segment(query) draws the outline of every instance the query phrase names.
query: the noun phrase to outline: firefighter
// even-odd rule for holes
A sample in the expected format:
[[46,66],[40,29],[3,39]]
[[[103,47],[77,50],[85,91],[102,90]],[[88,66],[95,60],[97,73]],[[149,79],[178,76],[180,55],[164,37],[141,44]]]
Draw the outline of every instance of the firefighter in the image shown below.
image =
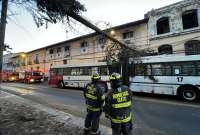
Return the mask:
[[131,111],[132,101],[132,93],[128,86],[122,85],[121,76],[121,75],[117,73],[114,73],[110,75],[109,79],[111,83],[111,90],[106,97],[104,109],[106,117],[110,119],[111,121],[112,135],[119,135],[123,134],[124,135],[131,135],[132,127],[132,115]]
[[85,122],[84,134],[99,135],[100,135],[99,126],[100,116],[101,116],[103,104],[105,99],[105,95],[104,94],[107,90],[106,84],[101,81],[101,77],[96,73],[94,73],[91,77],[91,83],[89,83],[86,87],[84,91],[84,96],[86,101],[87,109],[87,113],[86,117]]

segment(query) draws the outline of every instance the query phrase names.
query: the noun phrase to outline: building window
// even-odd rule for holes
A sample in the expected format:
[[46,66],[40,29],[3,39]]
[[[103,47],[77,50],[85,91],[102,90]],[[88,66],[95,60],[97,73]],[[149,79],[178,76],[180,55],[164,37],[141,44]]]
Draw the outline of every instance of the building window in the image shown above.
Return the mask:
[[63,64],[67,64],[67,60],[63,60]]
[[192,40],[185,43],[185,55],[195,55],[200,54],[200,41],[198,40]]
[[172,54],[173,52],[173,50],[172,45],[171,45],[165,44],[167,45],[162,45],[158,47],[158,53],[161,54]]
[[107,40],[104,36],[100,36],[96,39],[98,40],[99,49],[102,50],[104,49],[106,44]]
[[57,53],[60,53],[61,51],[61,47],[58,47],[57,49]]
[[85,41],[81,43],[81,53],[87,53],[89,49],[88,44],[88,42],[85,42]]
[[49,54],[53,54],[54,52],[53,48],[52,50],[51,48],[49,51]]
[[182,14],[182,19],[183,27],[184,31],[186,29],[195,28],[193,27],[198,27],[198,16],[197,18],[198,14],[197,16],[197,11],[195,8],[194,10],[190,10],[186,11]]
[[32,64],[32,60],[31,56],[29,56],[28,61],[28,65],[31,65]]
[[64,57],[66,57],[70,56],[70,46],[65,46],[64,50],[65,49]]
[[107,41],[105,37],[100,37],[98,40],[98,44],[106,44]]
[[65,46],[65,51],[70,51],[70,46]]
[[157,34],[159,34],[157,35],[166,33],[170,32],[169,19],[168,17],[163,17],[159,19],[159,21],[158,19],[156,23],[157,29]]
[[34,63],[37,64],[39,64],[39,54],[36,54],[35,57]]
[[133,31],[131,31],[123,33],[123,39],[128,39],[133,38]]

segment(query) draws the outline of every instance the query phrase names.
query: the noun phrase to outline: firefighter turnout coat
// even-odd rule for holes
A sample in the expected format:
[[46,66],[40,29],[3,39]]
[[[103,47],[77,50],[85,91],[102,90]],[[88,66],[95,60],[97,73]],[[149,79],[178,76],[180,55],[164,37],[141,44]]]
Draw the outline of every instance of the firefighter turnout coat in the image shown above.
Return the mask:
[[104,83],[100,82],[96,82],[94,83],[90,83],[87,85],[85,90],[84,91],[84,96],[86,100],[87,109],[91,111],[102,111],[102,106],[104,102],[105,98],[104,94],[107,90],[107,88],[106,88]]
[[127,123],[131,121],[132,119],[131,107],[132,105],[132,93],[130,89],[126,86],[122,85],[115,89],[112,89],[107,96],[105,100],[105,103],[104,110],[106,114],[110,118],[112,123]]

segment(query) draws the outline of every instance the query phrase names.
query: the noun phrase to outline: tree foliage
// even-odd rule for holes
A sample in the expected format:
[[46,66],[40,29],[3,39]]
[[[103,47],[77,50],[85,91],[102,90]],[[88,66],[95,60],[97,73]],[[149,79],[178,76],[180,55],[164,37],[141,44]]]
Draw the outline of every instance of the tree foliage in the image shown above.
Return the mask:
[[142,49],[144,50],[136,48],[136,46],[132,45],[131,46],[124,44],[124,46],[120,46],[120,45],[114,42],[112,42],[107,46],[106,51],[106,60],[108,64],[119,63],[119,64],[125,62],[129,61],[129,58],[140,60],[138,59],[142,56],[144,56],[150,54],[152,54],[153,53],[151,49],[147,48],[149,49]]
[[38,27],[45,25],[48,26],[48,23],[52,23],[54,24],[59,22],[66,23],[66,22],[69,23],[70,21],[70,17],[73,17],[74,15],[78,15],[85,11],[86,11],[85,6],[78,1],[76,0],[12,0],[10,1],[12,4],[16,4],[16,5],[24,8],[32,15],[35,22]]

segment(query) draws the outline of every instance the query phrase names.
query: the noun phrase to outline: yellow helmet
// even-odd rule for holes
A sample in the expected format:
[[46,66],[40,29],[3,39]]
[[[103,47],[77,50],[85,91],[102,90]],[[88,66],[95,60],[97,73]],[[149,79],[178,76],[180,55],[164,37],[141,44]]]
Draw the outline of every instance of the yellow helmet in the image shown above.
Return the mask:
[[110,81],[115,80],[121,80],[121,75],[118,73],[112,73],[109,77],[109,79]]
[[94,80],[100,80],[101,78],[101,77],[98,73],[94,73],[93,75],[92,73],[91,79]]

